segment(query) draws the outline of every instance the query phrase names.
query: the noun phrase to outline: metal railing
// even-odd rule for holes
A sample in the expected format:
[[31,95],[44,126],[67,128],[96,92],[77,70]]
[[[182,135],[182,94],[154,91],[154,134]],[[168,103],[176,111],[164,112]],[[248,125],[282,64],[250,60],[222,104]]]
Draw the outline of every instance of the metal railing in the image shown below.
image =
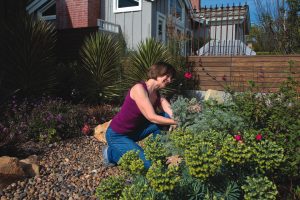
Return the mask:
[[255,52],[250,49],[247,45],[247,40],[246,36],[249,32],[250,27],[249,8],[248,4],[235,6],[233,3],[233,6],[226,5],[228,6],[214,7],[208,7],[200,8],[200,10],[191,10],[192,24],[193,34],[191,40],[191,49],[192,55],[210,56],[229,55],[255,55]]
[[109,22],[106,21],[101,19],[97,19],[97,25],[99,28],[99,30],[108,32],[113,33],[119,34],[121,32],[121,28],[120,25]]

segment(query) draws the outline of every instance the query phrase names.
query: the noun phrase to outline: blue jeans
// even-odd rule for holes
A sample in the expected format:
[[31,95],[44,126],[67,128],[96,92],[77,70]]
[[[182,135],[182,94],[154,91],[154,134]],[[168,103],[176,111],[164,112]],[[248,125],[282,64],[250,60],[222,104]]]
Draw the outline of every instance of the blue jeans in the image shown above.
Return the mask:
[[[151,165],[151,162],[145,158],[144,151],[136,142],[141,141],[152,133],[152,134],[156,135],[161,133],[161,130],[166,126],[156,125],[158,124],[149,123],[144,130],[137,132],[133,132],[129,134],[124,134],[118,133],[112,130],[113,129],[109,126],[106,132],[106,138],[108,145],[108,151],[107,149],[108,158],[109,162],[117,164],[120,158],[127,152],[131,150],[135,150],[139,151],[139,157],[144,161],[144,165],[147,170]],[[167,113],[163,113],[159,115],[161,115],[165,117],[170,118],[168,114]]]

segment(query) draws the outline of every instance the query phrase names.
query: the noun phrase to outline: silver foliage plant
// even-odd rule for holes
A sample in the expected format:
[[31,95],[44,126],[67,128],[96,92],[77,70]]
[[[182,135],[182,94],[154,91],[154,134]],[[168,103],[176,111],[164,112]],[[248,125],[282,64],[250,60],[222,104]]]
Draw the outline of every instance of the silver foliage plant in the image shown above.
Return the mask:
[[243,130],[246,126],[242,118],[236,115],[234,110],[234,106],[229,100],[223,104],[219,104],[211,100],[205,101],[198,101],[194,98],[190,99],[179,96],[176,100],[172,102],[173,115],[179,123],[179,127],[186,128],[190,130],[195,133],[203,131],[211,130],[215,130],[229,133],[233,131]]

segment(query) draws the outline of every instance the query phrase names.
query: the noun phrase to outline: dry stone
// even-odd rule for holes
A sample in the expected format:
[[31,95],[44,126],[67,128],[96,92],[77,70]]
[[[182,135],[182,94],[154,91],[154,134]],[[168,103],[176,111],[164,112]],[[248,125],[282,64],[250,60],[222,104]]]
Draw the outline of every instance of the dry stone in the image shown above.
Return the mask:
[[24,178],[25,177],[25,173],[18,159],[19,158],[13,157],[4,156],[0,157],[0,190],[1,190],[8,185],[19,180]]
[[39,171],[38,158],[36,155],[32,155],[27,158],[22,160],[20,160],[20,163],[27,177],[33,177],[37,175],[39,175]]
[[210,100],[215,100],[219,103],[224,103],[225,96],[225,92],[224,91],[220,91],[209,89],[205,92],[205,95],[204,100],[207,100],[212,99]]

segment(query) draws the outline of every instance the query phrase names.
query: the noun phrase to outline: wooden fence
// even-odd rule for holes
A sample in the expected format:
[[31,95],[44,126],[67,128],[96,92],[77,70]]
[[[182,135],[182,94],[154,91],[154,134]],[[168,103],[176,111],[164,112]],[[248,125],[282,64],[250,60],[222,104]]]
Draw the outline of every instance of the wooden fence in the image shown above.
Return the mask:
[[187,58],[188,64],[193,74],[193,81],[194,89],[201,90],[206,90],[210,89],[219,90],[223,90],[228,86],[237,91],[243,91],[249,88],[249,81],[255,82],[260,92],[272,92],[278,90],[280,85],[287,77],[291,75],[298,81],[300,81],[300,55],[283,55],[275,56],[235,56],[231,57],[219,56],[202,57],[196,56],[191,56]]

